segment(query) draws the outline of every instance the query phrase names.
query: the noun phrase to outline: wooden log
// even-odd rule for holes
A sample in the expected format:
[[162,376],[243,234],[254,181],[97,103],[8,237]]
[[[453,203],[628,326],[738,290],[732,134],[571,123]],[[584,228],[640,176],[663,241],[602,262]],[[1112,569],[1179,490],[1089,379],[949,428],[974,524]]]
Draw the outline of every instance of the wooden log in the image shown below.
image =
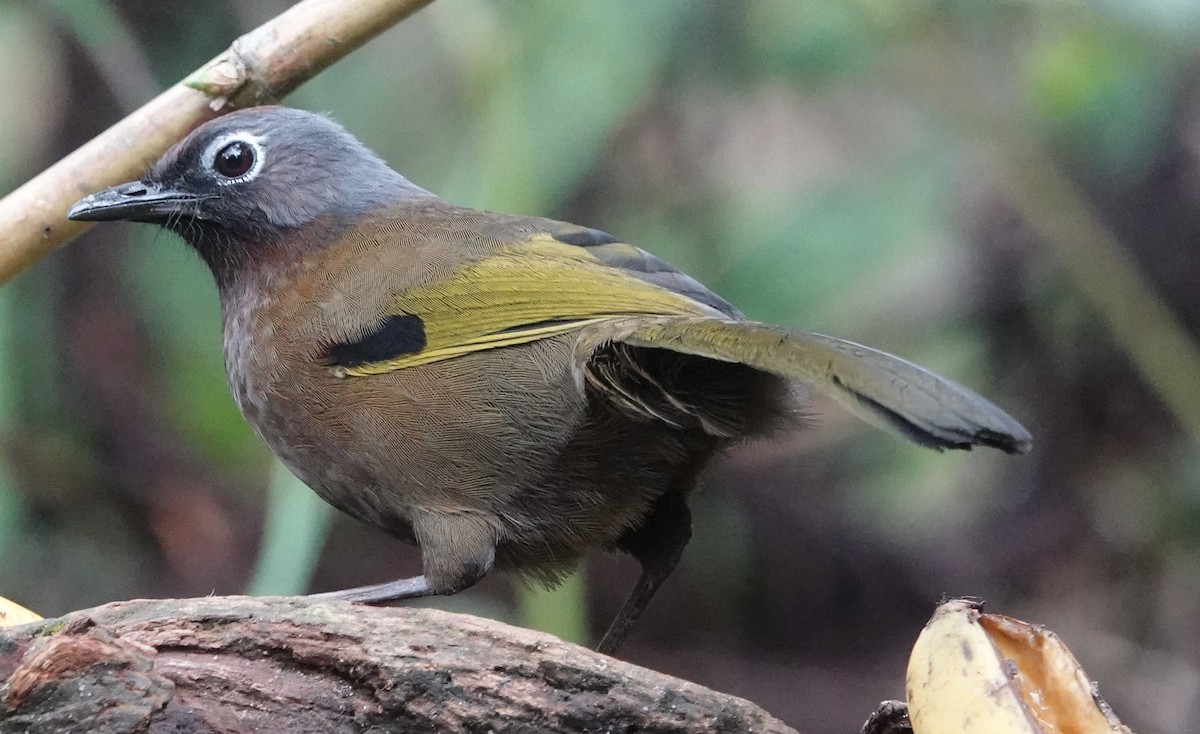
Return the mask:
[[794,732],[750,702],[599,654],[548,635],[466,615],[416,608],[375,608],[301,598],[208,597],[197,599],[138,600],[114,603],[0,631],[0,732],[92,732],[96,734],[190,732],[373,732]]

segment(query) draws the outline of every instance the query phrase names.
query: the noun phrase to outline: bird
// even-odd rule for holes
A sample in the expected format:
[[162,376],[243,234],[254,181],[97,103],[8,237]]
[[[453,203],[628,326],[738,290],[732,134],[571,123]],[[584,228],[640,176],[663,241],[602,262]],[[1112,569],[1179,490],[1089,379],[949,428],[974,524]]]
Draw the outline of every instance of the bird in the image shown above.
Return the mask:
[[68,211],[70,220],[148,222],[176,233],[196,251],[213,274],[222,309],[224,359],[229,388],[246,421],[285,465],[333,507],[420,548],[422,574],[374,585],[313,595],[375,605],[424,596],[457,594],[496,568],[552,587],[594,550],[624,552],[641,564],[638,579],[596,649],[613,654],[676,564],[692,534],[687,499],[705,466],[730,446],[800,426],[809,396],[822,393],[855,415],[923,446],[941,450],[987,446],[1009,453],[1027,452],[1032,437],[1016,420],[977,393],[900,358],[853,342],[753,321],[705,286],[649,252],[598,229],[532,216],[511,215],[458,206],[408,181],[328,116],[277,105],[236,110],[199,126],[151,165],[142,178],[85,196]]

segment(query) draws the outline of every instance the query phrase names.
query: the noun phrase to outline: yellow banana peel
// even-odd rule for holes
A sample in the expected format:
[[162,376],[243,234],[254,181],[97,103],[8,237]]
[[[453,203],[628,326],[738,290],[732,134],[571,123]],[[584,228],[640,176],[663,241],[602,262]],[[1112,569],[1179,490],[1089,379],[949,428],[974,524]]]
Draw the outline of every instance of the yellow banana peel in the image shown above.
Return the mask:
[[0,627],[13,626],[30,622],[39,621],[44,619],[35,613],[3,597],[0,597]]
[[980,601],[957,598],[939,606],[914,645],[907,670],[906,685],[910,720],[915,734],[1131,734],[1096,692],[1095,687],[1061,639],[1042,627],[1007,617],[983,613]]

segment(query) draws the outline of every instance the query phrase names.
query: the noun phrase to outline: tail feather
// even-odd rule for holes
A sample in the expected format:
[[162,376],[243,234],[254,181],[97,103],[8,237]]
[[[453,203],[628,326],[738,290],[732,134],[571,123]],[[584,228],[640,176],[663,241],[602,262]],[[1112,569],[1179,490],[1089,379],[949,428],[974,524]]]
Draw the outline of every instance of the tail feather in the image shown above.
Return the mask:
[[854,343],[817,334],[792,332],[754,322],[697,318],[673,319],[637,323],[617,340],[633,345],[660,348],[746,365],[810,384],[871,424],[898,432],[916,443],[938,449],[969,449],[974,445],[990,446],[1009,453],[1025,453],[1031,446],[1031,435],[1015,420],[992,403],[968,389],[900,358]]

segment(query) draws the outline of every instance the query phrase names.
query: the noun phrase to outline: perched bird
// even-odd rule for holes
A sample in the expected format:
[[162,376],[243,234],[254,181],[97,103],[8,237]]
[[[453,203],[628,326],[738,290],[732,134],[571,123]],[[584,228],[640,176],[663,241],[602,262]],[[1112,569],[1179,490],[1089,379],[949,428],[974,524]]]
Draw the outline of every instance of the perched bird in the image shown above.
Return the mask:
[[143,179],[89,195],[70,209],[70,219],[147,221],[174,231],[195,248],[214,274],[223,310],[225,360],[229,386],[246,420],[291,470],[334,507],[421,547],[423,575],[324,595],[371,604],[465,590],[495,566],[553,585],[593,548],[626,551],[641,563],[641,576],[598,648],[612,652],[679,559],[691,533],[686,498],[703,467],[725,447],[793,424],[806,388],[826,394],[859,416],[933,449],[991,446],[1010,453],[1028,450],[1031,436],[1014,420],[981,396],[906,361],[848,341],[751,322],[728,302],[657,257],[601,231],[547,219],[494,213],[454,205],[409,182],[325,116],[282,107],[237,111],[199,127],[152,166]]

